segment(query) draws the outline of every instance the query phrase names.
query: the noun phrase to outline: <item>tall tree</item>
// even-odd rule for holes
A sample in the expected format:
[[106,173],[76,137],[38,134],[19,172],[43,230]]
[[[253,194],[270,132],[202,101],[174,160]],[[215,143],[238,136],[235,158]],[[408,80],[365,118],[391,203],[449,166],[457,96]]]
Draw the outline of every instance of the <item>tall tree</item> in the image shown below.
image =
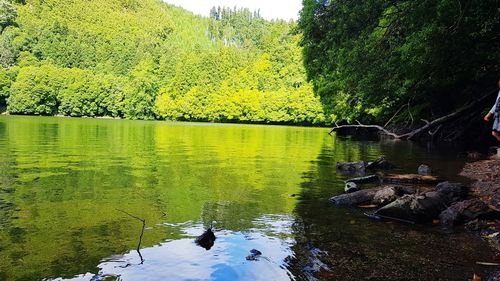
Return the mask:
[[351,121],[357,119],[372,121],[386,120],[404,105],[408,105],[414,116],[440,115],[447,112],[477,95],[473,87],[486,82],[492,85],[499,74],[500,49],[498,0],[444,0],[416,1],[402,0],[394,1],[304,0],[299,22],[299,29],[305,34],[301,43],[304,48],[304,59],[308,78],[314,81],[315,90],[321,97],[328,111],[334,114],[335,119]]

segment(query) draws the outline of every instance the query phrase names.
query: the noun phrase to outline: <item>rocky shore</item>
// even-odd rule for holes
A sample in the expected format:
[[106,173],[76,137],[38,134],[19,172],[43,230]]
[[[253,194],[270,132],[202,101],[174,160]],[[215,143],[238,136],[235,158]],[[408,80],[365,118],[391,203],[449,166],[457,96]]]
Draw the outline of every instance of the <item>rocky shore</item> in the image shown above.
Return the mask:
[[477,218],[466,223],[466,227],[470,230],[479,231],[482,237],[488,240],[496,250],[500,252],[500,218],[499,214],[500,210],[500,158],[496,157],[493,157],[489,159],[466,163],[460,175],[476,180],[471,186],[471,194],[479,204],[486,206],[495,212],[491,216],[483,218]]
[[[390,167],[385,159],[378,159],[373,162],[343,163],[337,163],[338,172],[364,175],[346,181],[345,193],[330,198],[330,202],[338,206],[347,206],[367,209],[366,215],[370,218],[378,220],[392,220],[404,223],[440,225],[445,228],[462,227],[470,231],[474,231],[489,243],[499,253],[494,260],[490,261],[484,266],[492,266],[492,274],[483,280],[500,280],[500,158],[493,156],[488,159],[466,163],[460,175],[476,181],[472,184],[466,185],[459,182],[449,182],[431,175],[431,168],[425,165],[420,166],[417,170],[418,174],[408,174],[398,175],[390,174]],[[370,179],[370,186],[366,186],[367,179]],[[383,162],[383,166],[372,165]]]

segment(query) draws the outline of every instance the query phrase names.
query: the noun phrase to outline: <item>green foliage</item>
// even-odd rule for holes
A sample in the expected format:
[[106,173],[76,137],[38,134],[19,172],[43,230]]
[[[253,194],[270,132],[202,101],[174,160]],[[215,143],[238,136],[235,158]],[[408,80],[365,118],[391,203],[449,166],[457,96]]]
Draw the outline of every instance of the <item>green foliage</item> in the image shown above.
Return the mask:
[[262,48],[264,43],[265,36],[269,31],[270,24],[261,17],[258,11],[252,13],[249,9],[245,8],[242,9],[221,7],[217,8],[213,7],[210,12],[210,18],[212,19],[209,24],[208,29],[209,35],[212,40],[222,40],[226,46],[232,46],[249,48],[253,47]]
[[484,81],[493,85],[499,74],[498,64],[500,51],[496,38],[499,30],[498,5],[496,0],[453,1],[449,0],[427,1],[385,1],[305,0],[298,27],[303,33],[304,59],[309,79],[314,81],[315,88],[329,112],[334,115],[334,119],[351,121],[355,119],[378,122],[389,119],[402,105],[410,104],[414,116],[442,115],[478,95],[470,88]]
[[6,27],[14,24],[16,16],[17,16],[17,12],[14,6],[9,2],[5,0],[0,0],[0,33]]
[[18,36],[18,28],[9,27],[5,29],[0,34],[0,67],[9,68],[15,64],[16,58],[20,50],[14,45],[16,36]]
[[60,104],[58,114],[70,116],[104,116],[119,117],[123,116],[122,107],[124,96],[122,86],[126,82],[121,79],[110,75],[102,76],[97,76],[89,72],[85,73],[83,71],[79,73],[75,72],[72,73],[78,75],[78,79],[70,79],[75,82],[70,84],[60,93],[59,98]]
[[132,119],[143,119],[147,120],[154,119],[155,115],[154,111],[155,111],[154,105],[159,82],[155,73],[156,66],[150,58],[149,60],[141,61],[131,73],[131,81],[125,91],[126,96],[124,112],[125,110],[125,117]]
[[88,1],[34,0],[26,4],[7,4],[17,10],[17,16],[0,35],[0,65],[19,75],[2,84],[2,97],[7,97],[7,110],[14,114],[58,115],[99,117],[106,116],[148,120],[161,119],[193,121],[291,123],[317,124],[326,122],[320,103],[306,79],[299,45],[300,35],[292,34],[295,23],[280,21],[267,22],[255,11],[221,8],[212,10],[211,18],[202,18],[155,0],[94,0]]
[[44,66],[39,68],[35,67],[25,67],[20,70],[16,80],[11,87],[11,93],[8,99],[8,110],[15,114],[51,115],[55,114],[57,111],[57,99],[61,78],[56,68],[49,66]]
[[60,68],[46,64],[41,66],[27,66],[20,68],[16,81],[12,83],[8,100],[8,111],[14,114],[52,115],[57,114],[72,116],[105,116],[120,117],[124,116],[123,109],[124,92],[123,87],[128,83],[126,79],[109,75],[99,75],[87,70]]
[[8,71],[2,68],[0,68],[0,106],[2,107],[6,106],[6,100],[10,95],[10,89],[12,82],[14,78],[13,71]]

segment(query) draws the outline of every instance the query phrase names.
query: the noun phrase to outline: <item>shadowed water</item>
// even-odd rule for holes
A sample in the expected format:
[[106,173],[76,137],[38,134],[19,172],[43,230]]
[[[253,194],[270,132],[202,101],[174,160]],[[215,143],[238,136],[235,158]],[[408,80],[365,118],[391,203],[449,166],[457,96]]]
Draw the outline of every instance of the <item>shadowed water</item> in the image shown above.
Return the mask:
[[[288,280],[293,279],[356,280],[384,278],[390,280],[464,280],[475,272],[485,274],[488,269],[476,266],[475,261],[491,259],[492,254],[483,242],[465,233],[451,233],[427,226],[410,226],[369,221],[357,210],[333,207],[327,201],[330,196],[341,193],[346,175],[337,174],[335,162],[375,158],[384,153],[402,172],[414,171],[420,163],[428,163],[439,175],[450,176],[456,174],[463,161],[455,152],[437,152],[404,142],[369,142],[328,136],[327,129],[271,126],[229,125],[59,118],[2,116],[0,120],[0,280]],[[196,245],[193,240],[212,225],[217,239],[209,251]],[[141,222],[127,215],[123,211],[144,219],[146,226],[139,253],[135,250],[139,241]],[[263,253],[254,260],[246,260],[253,248]]]

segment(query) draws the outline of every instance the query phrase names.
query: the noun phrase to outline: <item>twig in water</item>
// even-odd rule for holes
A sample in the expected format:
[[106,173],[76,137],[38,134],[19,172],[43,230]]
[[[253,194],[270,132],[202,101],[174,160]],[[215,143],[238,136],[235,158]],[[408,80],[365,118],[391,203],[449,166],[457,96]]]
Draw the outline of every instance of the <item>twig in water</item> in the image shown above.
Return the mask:
[[140,265],[141,264],[145,263],[141,253],[140,252],[140,248],[142,241],[143,236],[145,228],[145,219],[140,218],[125,211],[120,209],[115,209],[131,217],[140,221],[141,221],[142,225],[142,227],[140,235],[138,244],[136,250],[137,251],[141,261]]
[[363,213],[370,218],[377,218],[375,219],[381,218],[386,219],[393,220],[405,223],[411,224],[415,224],[415,222],[413,221],[402,219],[394,217],[388,216],[372,213],[373,214],[367,213]]

